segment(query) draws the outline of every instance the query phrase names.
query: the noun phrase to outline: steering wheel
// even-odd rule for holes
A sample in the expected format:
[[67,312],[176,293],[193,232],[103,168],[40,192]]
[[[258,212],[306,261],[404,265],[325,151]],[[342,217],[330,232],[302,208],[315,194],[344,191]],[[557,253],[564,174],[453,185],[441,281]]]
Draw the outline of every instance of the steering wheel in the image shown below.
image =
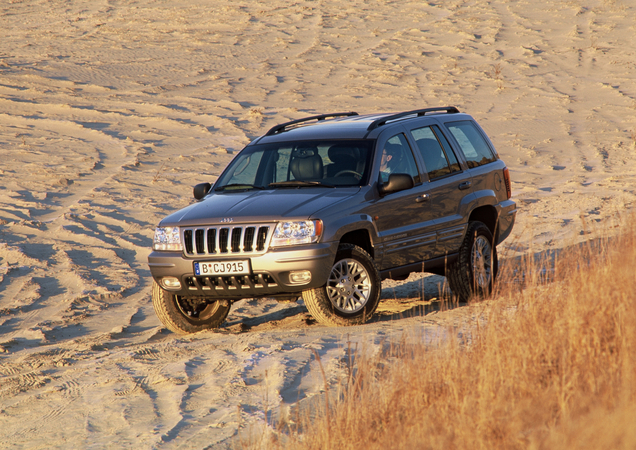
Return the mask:
[[335,178],[344,174],[353,174],[359,181],[362,177],[363,176],[359,173],[353,170],[342,170],[334,175]]

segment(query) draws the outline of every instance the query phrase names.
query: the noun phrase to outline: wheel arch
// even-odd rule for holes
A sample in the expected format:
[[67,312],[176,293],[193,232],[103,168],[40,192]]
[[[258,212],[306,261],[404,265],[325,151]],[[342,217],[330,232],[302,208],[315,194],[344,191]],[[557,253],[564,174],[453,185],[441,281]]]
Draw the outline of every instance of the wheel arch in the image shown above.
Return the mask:
[[494,242],[497,242],[497,238],[498,228],[497,230],[498,214],[497,209],[491,205],[485,205],[475,208],[471,213],[469,217],[469,222],[474,221],[478,221],[484,223],[489,229],[493,236]]
[[340,244],[352,244],[357,246],[361,248],[367,252],[371,257],[375,259],[374,250],[369,232],[367,229],[361,228],[363,229],[359,229],[346,232],[340,239]]

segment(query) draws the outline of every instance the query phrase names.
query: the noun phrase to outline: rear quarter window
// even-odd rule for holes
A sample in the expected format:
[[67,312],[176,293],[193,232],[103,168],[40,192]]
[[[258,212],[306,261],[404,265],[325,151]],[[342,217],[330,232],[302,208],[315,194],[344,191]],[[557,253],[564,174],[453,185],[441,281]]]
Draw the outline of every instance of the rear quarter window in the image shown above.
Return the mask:
[[466,160],[469,168],[472,168],[496,161],[496,157],[492,151],[484,138],[473,122],[469,121],[459,121],[457,122],[446,123],[447,127],[457,141]]

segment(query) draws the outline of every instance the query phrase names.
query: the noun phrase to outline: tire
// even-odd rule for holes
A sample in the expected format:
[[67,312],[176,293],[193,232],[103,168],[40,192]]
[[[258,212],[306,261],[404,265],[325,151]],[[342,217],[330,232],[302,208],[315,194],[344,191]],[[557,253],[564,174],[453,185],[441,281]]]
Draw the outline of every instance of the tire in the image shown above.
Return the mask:
[[480,221],[469,222],[465,237],[460,247],[458,259],[449,266],[446,274],[449,285],[454,294],[464,303],[476,297],[481,298],[487,297],[492,291],[498,270],[498,265],[496,248],[493,244],[493,235],[487,226]]
[[339,248],[326,285],[322,287],[303,291],[302,297],[309,312],[319,323],[330,326],[346,326],[362,324],[366,322],[371,318],[379,303],[381,287],[381,281],[378,269],[374,261],[369,254],[360,247],[350,244],[341,244]]
[[202,299],[198,301],[191,299],[186,299],[175,295],[163,289],[153,280],[152,295],[152,299],[155,312],[162,324],[167,328],[176,333],[182,334],[193,333],[219,327],[225,320],[231,307],[231,302],[227,300],[219,300],[209,303],[204,302]]

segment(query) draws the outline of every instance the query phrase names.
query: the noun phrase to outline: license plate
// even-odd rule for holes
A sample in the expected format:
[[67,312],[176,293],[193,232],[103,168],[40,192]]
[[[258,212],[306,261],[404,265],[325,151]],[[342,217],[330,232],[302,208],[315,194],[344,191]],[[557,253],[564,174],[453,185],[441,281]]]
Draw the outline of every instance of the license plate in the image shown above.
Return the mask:
[[230,260],[226,261],[206,262],[194,262],[194,271],[196,276],[217,276],[240,275],[245,275],[250,274],[249,260]]

